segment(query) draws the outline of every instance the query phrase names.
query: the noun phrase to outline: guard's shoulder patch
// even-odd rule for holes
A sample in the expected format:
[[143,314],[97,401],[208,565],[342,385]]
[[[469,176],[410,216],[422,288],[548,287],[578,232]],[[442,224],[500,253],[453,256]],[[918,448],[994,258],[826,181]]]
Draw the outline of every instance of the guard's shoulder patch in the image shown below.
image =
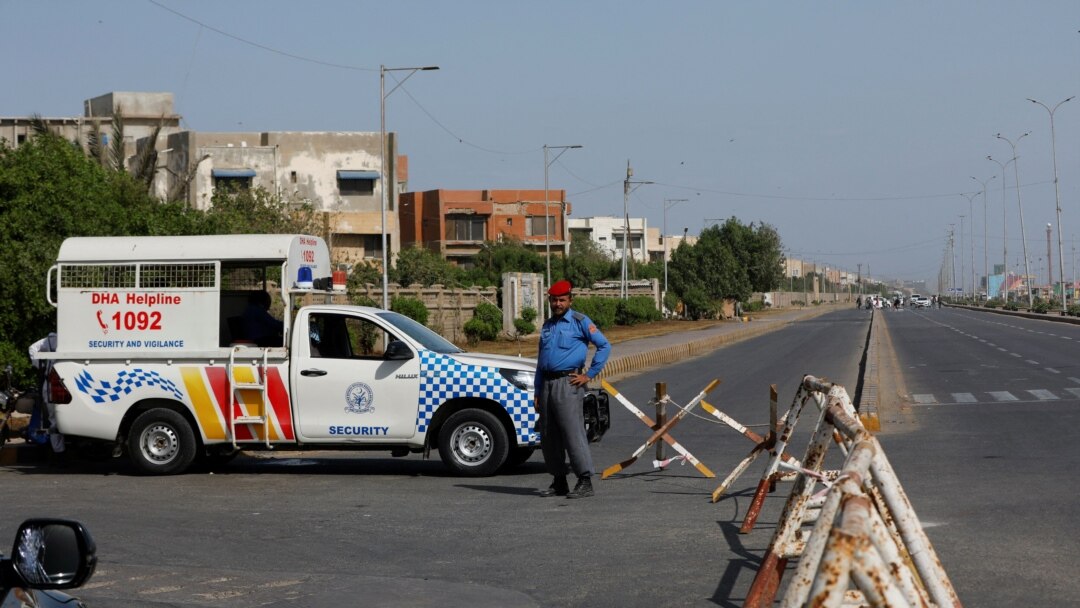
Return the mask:
[[586,318],[584,314],[575,311],[573,315],[574,319],[578,321],[582,321]]

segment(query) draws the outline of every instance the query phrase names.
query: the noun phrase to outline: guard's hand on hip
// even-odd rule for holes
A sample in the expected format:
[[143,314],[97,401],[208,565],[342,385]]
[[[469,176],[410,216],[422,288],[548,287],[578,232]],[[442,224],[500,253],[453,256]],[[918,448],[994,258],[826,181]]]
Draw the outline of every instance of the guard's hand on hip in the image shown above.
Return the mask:
[[590,379],[586,374],[569,374],[569,382],[571,385],[579,387],[587,385]]

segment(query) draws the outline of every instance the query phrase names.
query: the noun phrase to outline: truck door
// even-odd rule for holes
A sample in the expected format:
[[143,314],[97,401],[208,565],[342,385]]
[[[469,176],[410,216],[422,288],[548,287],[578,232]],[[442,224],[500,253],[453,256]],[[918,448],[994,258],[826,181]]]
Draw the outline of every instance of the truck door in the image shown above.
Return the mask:
[[299,435],[303,440],[327,440],[377,443],[410,438],[415,435],[419,395],[419,358],[412,348],[404,345],[393,332],[369,318],[355,314],[315,312],[307,316],[307,344],[295,344],[294,384]]

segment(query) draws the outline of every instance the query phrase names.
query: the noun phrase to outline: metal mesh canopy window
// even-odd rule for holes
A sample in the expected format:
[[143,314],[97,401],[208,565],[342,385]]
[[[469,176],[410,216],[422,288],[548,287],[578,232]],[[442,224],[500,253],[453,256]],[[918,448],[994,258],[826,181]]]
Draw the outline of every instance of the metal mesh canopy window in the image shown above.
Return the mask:
[[212,263],[157,264],[64,264],[61,268],[61,288],[84,289],[175,289],[214,288],[216,284],[216,265]]
[[243,266],[229,267],[223,266],[221,273],[221,290],[226,291],[246,291],[267,289],[267,280],[275,281],[280,278],[280,266]]
[[139,283],[140,288],[154,289],[215,288],[216,282],[215,263],[196,263],[194,264],[144,264],[140,266]]
[[125,264],[121,265],[109,264],[99,264],[77,265],[66,264],[61,267],[60,275],[61,281],[60,288],[89,289],[104,289],[135,288],[136,284],[137,268],[136,264]]

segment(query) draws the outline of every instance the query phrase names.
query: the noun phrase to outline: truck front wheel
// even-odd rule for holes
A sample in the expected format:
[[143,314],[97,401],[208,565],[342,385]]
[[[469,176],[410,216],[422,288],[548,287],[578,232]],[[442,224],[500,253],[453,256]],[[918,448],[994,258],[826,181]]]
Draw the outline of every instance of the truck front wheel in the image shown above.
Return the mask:
[[180,473],[187,469],[196,456],[196,443],[193,431],[185,418],[177,412],[167,409],[158,408],[147,411],[137,417],[130,430],[127,440],[128,453],[136,467],[143,473],[164,475]]
[[495,416],[487,411],[476,409],[467,409],[452,414],[442,426],[438,439],[440,456],[444,463],[456,473],[465,476],[486,476],[494,474],[506,460],[509,448],[509,443],[506,430]]

